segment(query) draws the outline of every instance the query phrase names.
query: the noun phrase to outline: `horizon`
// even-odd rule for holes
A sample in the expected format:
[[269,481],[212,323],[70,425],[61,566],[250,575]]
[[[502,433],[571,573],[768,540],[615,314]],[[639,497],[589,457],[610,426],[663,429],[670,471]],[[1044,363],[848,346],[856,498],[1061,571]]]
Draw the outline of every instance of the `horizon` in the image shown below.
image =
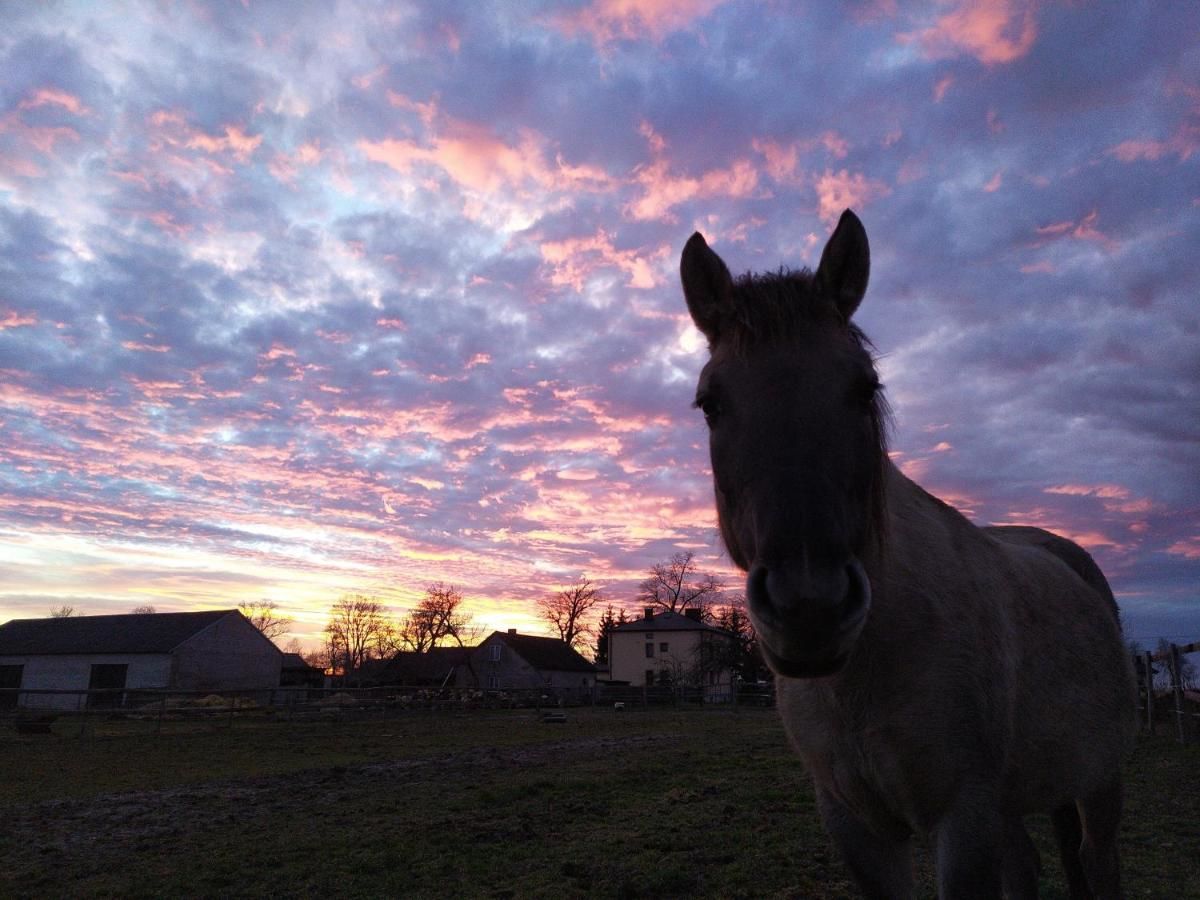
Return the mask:
[[637,586],[653,565],[685,551],[739,594],[742,578],[719,546],[703,420],[690,406],[706,343],[690,322],[678,281],[679,253],[699,230],[735,273],[814,265],[839,213],[853,207],[872,242],[872,281],[856,321],[873,341],[893,415],[891,450],[900,470],[980,524],[1035,524],[1074,539],[1095,557],[1112,585],[1131,641],[1200,640],[1200,419],[1195,247],[1200,246],[1200,60],[1194,52],[1197,7],[1113,8],[998,0],[753,6],[709,0],[463,5],[304,7],[247,1],[237,5],[13,6],[0,46],[0,620],[43,617],[62,605],[100,616],[146,605],[176,613],[273,600],[309,650],[339,596],[364,592],[401,616],[437,581],[456,587],[480,628],[546,635],[535,600],[587,576],[617,608],[638,609]]

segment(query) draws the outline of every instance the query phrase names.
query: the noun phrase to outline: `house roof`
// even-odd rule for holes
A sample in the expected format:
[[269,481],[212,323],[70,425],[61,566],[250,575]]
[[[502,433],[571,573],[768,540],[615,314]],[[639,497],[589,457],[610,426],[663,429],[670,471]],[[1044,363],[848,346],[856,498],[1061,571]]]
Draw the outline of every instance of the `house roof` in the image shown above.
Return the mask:
[[678,631],[705,631],[728,635],[727,631],[680,613],[663,610],[655,613],[651,619],[640,618],[615,626],[613,631],[620,632],[655,632]]
[[0,655],[48,655],[114,653],[168,653],[204,629],[230,615],[242,616],[236,609],[198,612],[129,614],[34,619],[15,619],[0,626]]
[[546,671],[562,671],[595,672],[595,666],[589,662],[561,639],[497,631],[492,634],[488,641],[497,638],[501,640],[535,669]]

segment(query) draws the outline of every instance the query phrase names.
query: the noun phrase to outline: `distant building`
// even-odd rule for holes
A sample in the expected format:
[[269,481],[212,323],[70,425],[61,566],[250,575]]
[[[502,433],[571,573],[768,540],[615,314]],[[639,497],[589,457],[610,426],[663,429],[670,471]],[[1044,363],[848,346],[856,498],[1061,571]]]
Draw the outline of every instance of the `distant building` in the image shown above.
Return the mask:
[[616,626],[610,634],[609,659],[612,681],[636,686],[669,685],[701,686],[710,694],[726,694],[731,688],[733,674],[730,664],[737,639],[735,635],[702,621],[699,609],[686,609],[683,614],[646,607],[643,617]]
[[471,652],[470,663],[477,687],[487,690],[525,690],[539,688],[560,698],[575,701],[590,699],[596,680],[596,668],[561,639],[520,634],[514,628],[505,632],[494,632]]
[[299,653],[284,652],[282,657],[280,679],[280,687],[293,687],[320,688],[324,686],[325,676],[323,669],[310,665]]
[[470,659],[474,648],[454,647],[435,647],[425,652],[402,651],[397,653],[385,663],[378,676],[379,684],[413,686],[474,686],[470,671]]
[[8,691],[0,692],[0,704],[44,708],[77,709],[84,705],[121,704],[124,691],[160,688],[195,691],[271,690],[280,684],[283,653],[236,609],[201,612],[136,614],[12,620],[0,626],[0,688],[67,691],[106,690],[105,694],[18,694]]

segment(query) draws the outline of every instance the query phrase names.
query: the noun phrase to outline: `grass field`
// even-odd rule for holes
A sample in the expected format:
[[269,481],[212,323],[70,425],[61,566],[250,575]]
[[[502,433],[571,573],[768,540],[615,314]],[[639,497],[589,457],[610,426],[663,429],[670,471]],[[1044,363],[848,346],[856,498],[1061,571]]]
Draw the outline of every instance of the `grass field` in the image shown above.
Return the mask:
[[[571,710],[566,724],[543,724],[529,711],[411,716],[383,721],[263,723],[161,736],[99,733],[83,740],[63,734],[0,737],[0,897],[298,896],[311,897],[855,897],[820,826],[808,781],[786,747],[773,711],[730,711],[653,711]],[[1135,897],[1200,897],[1200,747],[1182,748],[1166,737],[1145,737],[1127,767],[1128,798],[1123,840],[1128,894]],[[1043,897],[1065,897],[1046,822],[1033,819],[1030,827],[1044,855]],[[917,872],[924,895],[932,896],[929,849],[917,852]]]

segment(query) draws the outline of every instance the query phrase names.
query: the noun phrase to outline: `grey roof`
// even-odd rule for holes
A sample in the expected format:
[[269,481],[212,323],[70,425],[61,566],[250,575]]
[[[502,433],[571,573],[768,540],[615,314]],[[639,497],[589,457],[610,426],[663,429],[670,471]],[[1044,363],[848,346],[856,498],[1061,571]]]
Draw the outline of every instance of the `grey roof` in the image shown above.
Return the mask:
[[0,655],[48,655],[114,653],[168,653],[204,629],[229,615],[242,616],[236,609],[198,612],[127,614],[36,619],[15,619],[0,626]]
[[589,662],[561,639],[496,631],[488,640],[499,638],[534,668],[541,671],[564,671],[595,672],[595,666]]
[[707,631],[727,635],[729,632],[679,613],[664,610],[655,612],[652,619],[640,618],[615,626],[614,631],[627,632],[639,632],[644,631],[655,632],[678,631]]

